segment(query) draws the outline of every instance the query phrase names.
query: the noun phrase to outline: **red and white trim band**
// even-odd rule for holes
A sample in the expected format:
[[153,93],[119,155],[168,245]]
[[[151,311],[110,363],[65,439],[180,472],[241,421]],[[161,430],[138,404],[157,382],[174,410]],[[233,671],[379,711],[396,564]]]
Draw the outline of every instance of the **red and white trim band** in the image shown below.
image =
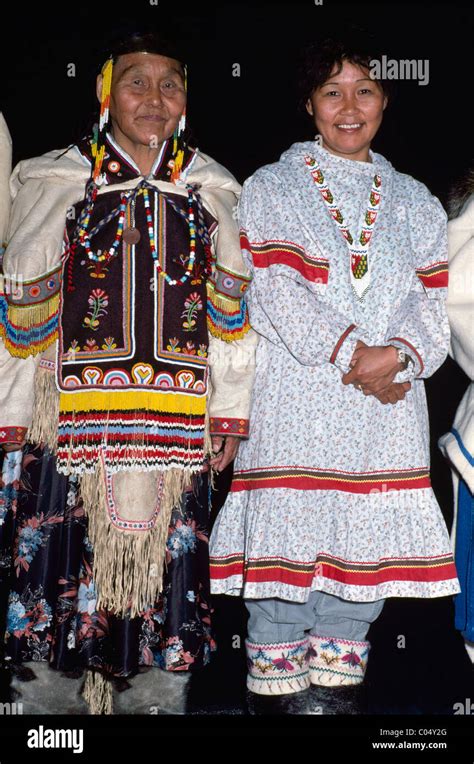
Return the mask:
[[336,360],[338,354],[344,342],[351,332],[356,328],[356,324],[351,324],[344,332],[339,339],[334,349],[330,358],[330,363],[334,364]]
[[216,435],[223,436],[230,435],[247,438],[249,434],[249,420],[244,419],[217,417],[210,417],[210,431],[211,435]]
[[423,268],[417,269],[416,272],[418,277],[426,289],[427,288],[448,288],[448,261],[440,261]]
[[235,472],[231,488],[233,492],[280,488],[288,488],[298,490],[328,490],[364,494],[386,493],[395,490],[406,490],[430,488],[431,484],[429,471],[427,467],[413,469],[379,472],[354,473],[337,470],[326,470],[314,468],[291,466],[277,466]]
[[327,259],[310,257],[303,248],[292,242],[284,240],[267,240],[260,242],[250,242],[244,232],[241,232],[240,238],[241,248],[249,251],[252,255],[253,263],[256,268],[267,268],[273,265],[282,265],[287,266],[297,271],[307,280],[314,283],[327,284],[329,275],[329,263]]
[[311,562],[294,561],[281,557],[267,557],[245,560],[243,554],[236,553],[220,557],[210,557],[210,571],[211,579],[218,580],[239,576],[246,583],[271,583],[276,582],[304,588],[310,588],[314,577],[324,577],[344,584],[358,586],[375,586],[392,581],[433,582],[455,579],[457,575],[452,554],[422,558],[387,558],[372,562],[361,562],[347,561],[324,553],[318,554],[317,559]]

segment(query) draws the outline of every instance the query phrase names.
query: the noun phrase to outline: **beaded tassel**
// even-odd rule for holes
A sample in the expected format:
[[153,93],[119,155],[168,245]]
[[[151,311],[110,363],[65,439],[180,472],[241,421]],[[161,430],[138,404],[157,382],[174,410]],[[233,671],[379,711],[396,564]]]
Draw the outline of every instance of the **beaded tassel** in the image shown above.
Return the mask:
[[[184,151],[181,149],[178,150],[178,142],[185,130],[186,126],[186,105],[179,120],[178,126],[173,135],[173,148],[174,164],[171,177],[171,182],[175,182],[179,178],[184,160]],[[185,91],[187,94],[187,68],[184,64],[184,81]]]
[[94,183],[97,183],[99,178],[105,153],[105,134],[109,118],[109,109],[113,67],[113,60],[111,56],[106,62],[102,68],[102,81],[99,124],[98,133],[93,151],[93,156],[95,157],[95,161],[92,179]]

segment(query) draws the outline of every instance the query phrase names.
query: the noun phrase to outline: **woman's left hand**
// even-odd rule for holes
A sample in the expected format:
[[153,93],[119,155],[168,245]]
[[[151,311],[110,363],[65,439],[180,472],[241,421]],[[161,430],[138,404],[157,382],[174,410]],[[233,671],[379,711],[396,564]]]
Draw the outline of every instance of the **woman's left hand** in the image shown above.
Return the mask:
[[361,387],[365,395],[375,395],[388,387],[401,367],[396,348],[392,346],[361,346],[354,351],[351,361],[351,370],[341,378],[344,385],[352,384],[357,387]]
[[213,451],[216,455],[209,460],[210,466],[217,472],[221,472],[236,458],[240,443],[240,438],[229,436],[224,437],[218,436],[212,436],[211,439]]

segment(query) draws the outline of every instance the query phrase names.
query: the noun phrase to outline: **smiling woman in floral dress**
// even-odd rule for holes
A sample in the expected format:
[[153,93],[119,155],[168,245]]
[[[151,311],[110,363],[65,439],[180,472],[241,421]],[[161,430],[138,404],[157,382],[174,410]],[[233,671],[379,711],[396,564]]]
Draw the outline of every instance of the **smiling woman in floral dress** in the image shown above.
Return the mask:
[[387,105],[386,84],[370,78],[371,51],[331,41],[309,49],[300,83],[304,102],[320,134],[316,140],[292,145],[277,162],[264,166],[245,182],[239,206],[241,245],[253,277],[248,294],[250,322],[260,336],[251,412],[251,436],[238,453],[231,492],[215,523],[210,539],[211,592],[243,596],[250,615],[246,645],[249,668],[247,684],[254,709],[271,707],[256,696],[277,695],[286,698],[270,708],[295,708],[294,693],[305,709],[310,685],[326,713],[356,711],[370,647],[366,635],[387,597],[444,597],[460,591],[447,531],[430,483],[429,431],[424,382],[444,362],[450,340],[445,305],[447,278],[446,214],[423,184],[395,170],[385,158],[370,149]]

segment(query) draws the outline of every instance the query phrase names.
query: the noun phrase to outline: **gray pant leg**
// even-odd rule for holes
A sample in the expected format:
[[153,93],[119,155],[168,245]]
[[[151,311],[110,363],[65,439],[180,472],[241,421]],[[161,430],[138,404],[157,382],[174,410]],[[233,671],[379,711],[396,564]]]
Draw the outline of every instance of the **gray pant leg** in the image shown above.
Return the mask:
[[322,636],[333,637],[357,641],[364,641],[371,624],[375,621],[382,611],[385,600],[381,599],[371,602],[355,602],[344,600],[324,592],[311,592],[308,602],[313,606],[314,620],[310,633]]
[[306,638],[305,630],[309,630],[314,622],[314,612],[312,603],[308,602],[304,603],[293,602],[276,598],[268,598],[260,600],[244,599],[249,615],[249,619],[247,629],[249,641],[257,643],[274,643],[291,642]]

